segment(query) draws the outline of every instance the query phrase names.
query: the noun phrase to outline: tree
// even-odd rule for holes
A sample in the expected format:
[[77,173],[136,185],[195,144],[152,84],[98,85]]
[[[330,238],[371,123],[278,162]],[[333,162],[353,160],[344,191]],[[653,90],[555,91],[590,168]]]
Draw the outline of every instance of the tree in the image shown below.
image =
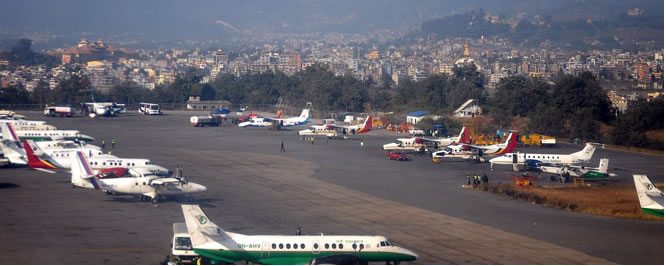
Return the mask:
[[83,102],[87,102],[91,100],[91,96],[93,89],[91,84],[87,76],[83,74],[81,70],[76,67],[72,73],[75,73],[65,80],[61,81],[58,85],[54,90],[52,100],[56,104],[78,104]]

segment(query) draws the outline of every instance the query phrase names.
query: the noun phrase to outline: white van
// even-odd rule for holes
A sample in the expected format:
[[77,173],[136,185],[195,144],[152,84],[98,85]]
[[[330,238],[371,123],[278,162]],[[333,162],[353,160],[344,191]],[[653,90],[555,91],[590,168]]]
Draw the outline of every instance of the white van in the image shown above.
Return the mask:
[[159,104],[147,103],[140,103],[138,111],[145,115],[157,115],[162,114]]

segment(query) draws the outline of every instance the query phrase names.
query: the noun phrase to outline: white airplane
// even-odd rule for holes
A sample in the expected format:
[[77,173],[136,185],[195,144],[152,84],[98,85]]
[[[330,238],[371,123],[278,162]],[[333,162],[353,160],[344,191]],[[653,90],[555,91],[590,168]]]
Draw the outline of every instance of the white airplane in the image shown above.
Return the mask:
[[8,123],[12,125],[29,126],[33,126],[46,125],[46,122],[44,121],[38,121],[19,119],[0,119],[0,123],[5,124],[3,123]]
[[586,143],[585,147],[580,151],[569,154],[542,154],[522,153],[518,152],[505,154],[494,158],[489,161],[492,169],[494,164],[506,165],[519,164],[525,165],[529,167],[535,167],[539,164],[546,163],[567,165],[585,163],[590,160],[597,146],[603,146],[602,144],[596,143]]
[[71,161],[70,156],[75,152],[82,152],[88,156],[90,165],[93,170],[98,170],[114,168],[142,169],[148,172],[152,175],[170,175],[171,173],[168,169],[153,163],[148,159],[124,158],[119,158],[115,156],[105,154],[100,150],[85,148],[67,148],[51,150],[43,150],[33,140],[24,140],[24,146],[29,168],[46,169],[55,169],[62,168],[67,169],[71,168]]
[[399,150],[418,151],[422,149],[425,149],[425,144],[424,144],[422,139],[420,138],[407,137],[405,138],[399,138],[394,142],[386,144],[383,145],[383,150]]
[[660,217],[664,218],[664,197],[663,192],[656,188],[654,185],[646,175],[637,175],[635,174],[633,175],[635,186],[641,207],[642,211],[646,213]]
[[186,181],[184,178],[160,177],[152,175],[137,177],[120,177],[105,179],[101,179],[94,173],[82,152],[73,152],[70,157],[71,171],[72,172],[71,181],[72,185],[115,193],[141,195],[142,200],[149,197],[153,204],[157,204],[159,200],[160,196],[187,195],[206,191],[206,187],[196,183]]
[[462,143],[469,143],[470,139],[470,137],[469,130],[465,127],[463,127],[460,132],[458,136],[445,138],[439,138],[435,139],[427,138],[421,138],[427,143],[434,143],[435,149],[437,149],[441,147],[445,147],[451,145]]
[[367,116],[362,124],[346,126],[331,124],[318,125],[314,125],[307,129],[302,130],[298,132],[298,136],[319,136],[321,135],[329,137],[334,137],[338,136],[339,131],[344,135],[348,133],[353,134],[360,134],[368,132],[372,129],[372,116]]
[[549,164],[541,164],[539,167],[542,173],[554,174],[558,176],[551,176],[551,181],[555,181],[559,179],[560,182],[564,183],[568,182],[569,178],[573,177],[589,179],[603,179],[608,178],[611,176],[616,176],[616,174],[608,172],[608,166],[609,158],[601,158],[598,168],[575,165]]
[[27,125],[17,124],[11,126],[17,131],[46,131],[57,130],[57,127],[50,125],[45,124],[43,125]]
[[238,261],[246,261],[253,264],[280,264],[284,265],[305,264],[365,264],[378,261],[397,264],[402,261],[413,261],[419,258],[417,254],[409,250],[394,245],[382,236],[338,235],[246,235],[225,231],[212,222],[201,209],[198,205],[181,204],[183,212],[194,251],[198,254],[215,261],[232,264]]
[[436,159],[438,158],[475,159],[480,159],[485,155],[489,155],[491,156],[504,154],[513,151],[517,145],[517,133],[511,132],[504,143],[489,145],[476,145],[463,143],[455,145],[450,145],[443,149],[432,153],[432,158]]
[[240,123],[239,124],[240,127],[267,127],[275,124],[280,126],[278,127],[287,127],[301,125],[305,124],[309,121],[310,117],[310,109],[303,109],[302,113],[298,117],[284,118],[274,118],[256,117],[252,118],[248,121]]
[[22,131],[14,130],[14,133],[19,140],[30,139],[38,141],[49,140],[80,140],[88,142],[94,141],[94,138],[90,136],[81,133],[77,130],[50,130],[46,131],[42,130],[34,130]]

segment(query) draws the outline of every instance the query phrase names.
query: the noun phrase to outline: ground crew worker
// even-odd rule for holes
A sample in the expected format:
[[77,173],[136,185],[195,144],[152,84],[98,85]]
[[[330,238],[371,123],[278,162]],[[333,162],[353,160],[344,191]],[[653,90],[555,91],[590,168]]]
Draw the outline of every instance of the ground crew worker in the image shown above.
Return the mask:
[[471,176],[469,175],[466,176],[467,184],[468,186],[471,185]]
[[484,173],[482,177],[481,178],[482,183],[483,185],[483,189],[486,190],[487,190],[488,186],[488,182],[489,180],[488,176]]
[[181,167],[177,166],[178,176],[178,177],[182,177],[183,175],[183,171]]
[[310,138],[311,144],[312,146],[314,143],[315,138],[313,137]]
[[360,147],[363,148],[364,144],[364,143],[362,140],[360,143]]
[[287,152],[286,151],[284,147],[284,143],[282,140],[281,145],[281,150],[279,151],[283,152]]
[[296,235],[301,235],[302,233],[300,225],[299,227],[297,227],[296,231]]
[[105,141],[103,138],[102,143],[102,149],[105,149]]
[[111,145],[112,143],[112,149],[116,148],[115,147],[115,139],[112,139]]
[[111,149],[110,151],[109,149],[108,154],[111,155],[112,153]]

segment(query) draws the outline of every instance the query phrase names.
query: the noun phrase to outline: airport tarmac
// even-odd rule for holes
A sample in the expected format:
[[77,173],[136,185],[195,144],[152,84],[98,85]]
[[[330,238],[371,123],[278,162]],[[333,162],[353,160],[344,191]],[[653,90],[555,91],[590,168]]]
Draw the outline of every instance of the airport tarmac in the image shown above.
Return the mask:
[[[263,129],[243,129],[233,125],[199,128],[189,126],[188,117],[196,113],[174,111],[162,116],[143,116],[133,112],[113,118],[45,118],[37,112],[20,112],[30,119],[43,120],[62,129],[77,129],[96,138],[97,146],[104,138],[109,148],[112,137],[116,140],[115,155],[134,158],[148,158],[157,164],[173,169],[180,164],[187,179],[208,186],[208,191],[194,197],[215,223],[226,230],[246,234],[292,234],[299,225],[305,234],[372,234],[385,235],[398,244],[417,252],[421,257],[415,264],[663,264],[663,223],[578,214],[461,188],[466,175],[486,172],[493,182],[507,182],[510,166],[497,166],[494,172],[489,172],[489,164],[470,164],[462,162],[431,163],[428,157],[410,156],[413,160],[406,162],[389,161],[382,153],[381,146],[400,136],[380,129],[341,140],[316,139],[313,145],[297,136],[297,128],[276,132]],[[0,169],[0,208],[3,212],[0,247],[5,253],[3,264],[154,264],[168,256],[172,223],[184,221],[178,201],[166,201],[157,206],[125,196],[110,196],[97,191],[71,188],[68,173],[51,174],[27,169]],[[663,183],[663,157],[599,148],[589,164],[595,166],[602,157],[610,158],[610,169],[619,175],[613,182],[632,182],[631,173],[645,173],[656,183]],[[526,148],[521,150],[548,153],[569,153],[581,149],[582,145],[559,144],[557,148],[545,149]],[[282,140],[287,152],[279,152]]]

